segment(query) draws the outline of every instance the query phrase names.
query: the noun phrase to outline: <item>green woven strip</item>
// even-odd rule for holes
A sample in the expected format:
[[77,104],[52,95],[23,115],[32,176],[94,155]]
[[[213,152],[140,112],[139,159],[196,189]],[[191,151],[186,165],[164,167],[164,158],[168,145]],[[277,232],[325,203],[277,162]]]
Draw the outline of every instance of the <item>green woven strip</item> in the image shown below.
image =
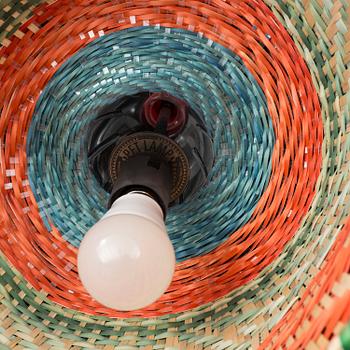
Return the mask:
[[0,43],[2,43],[5,38],[9,38],[18,30],[20,26],[28,20],[32,15],[32,10],[39,4],[45,2],[38,0],[23,1],[17,0],[0,0]]
[[350,322],[342,331],[340,335],[341,344],[342,344],[344,350],[350,350]]
[[[349,5],[345,0],[336,2],[341,5],[335,33],[330,37],[326,30],[332,22],[334,1],[311,1],[306,4],[301,1],[277,1],[267,0],[268,4],[295,41],[312,74],[322,107],[325,137],[323,148],[323,165],[316,197],[302,227],[280,257],[254,280],[225,298],[192,311],[148,320],[112,320],[100,317],[92,317],[52,304],[44,295],[31,289],[15,270],[10,268],[2,257],[0,265],[1,284],[0,295],[2,306],[0,310],[0,342],[4,348],[63,349],[100,348],[132,349],[149,345],[156,349],[188,349],[187,345],[166,346],[168,339],[172,337],[191,345],[196,344],[213,349],[247,349],[251,347],[254,338],[266,336],[267,331],[273,327],[297,300],[322,263],[349,212],[349,167],[348,163],[350,140],[349,134],[350,96],[345,74],[349,71],[349,55],[344,50],[350,24],[346,10]],[[1,35],[9,38],[11,29],[5,30],[1,22]],[[343,345],[348,341],[348,326],[342,335]],[[10,24],[19,27],[20,23],[11,16]],[[2,12],[0,18],[8,18],[6,12]],[[27,11],[20,7],[18,11]],[[230,332],[224,333],[225,328]]]

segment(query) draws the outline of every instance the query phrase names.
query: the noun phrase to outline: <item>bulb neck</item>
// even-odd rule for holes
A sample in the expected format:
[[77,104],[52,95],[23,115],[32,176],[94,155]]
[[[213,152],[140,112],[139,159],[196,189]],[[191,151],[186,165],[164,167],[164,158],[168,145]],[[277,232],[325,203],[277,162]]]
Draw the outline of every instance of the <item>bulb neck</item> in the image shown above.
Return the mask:
[[134,191],[122,196],[115,200],[111,207],[107,212],[101,219],[102,220],[112,216],[121,214],[139,216],[147,219],[155,224],[161,228],[165,232],[164,216],[163,211],[160,205],[146,193],[143,193]]
[[165,218],[167,209],[171,200],[171,193],[173,177],[169,163],[163,158],[161,154],[154,154],[140,153],[124,160],[119,160],[117,164],[118,173],[118,177],[114,184],[109,203],[109,208],[119,197],[132,192],[142,192],[146,193],[158,203],[162,209]]

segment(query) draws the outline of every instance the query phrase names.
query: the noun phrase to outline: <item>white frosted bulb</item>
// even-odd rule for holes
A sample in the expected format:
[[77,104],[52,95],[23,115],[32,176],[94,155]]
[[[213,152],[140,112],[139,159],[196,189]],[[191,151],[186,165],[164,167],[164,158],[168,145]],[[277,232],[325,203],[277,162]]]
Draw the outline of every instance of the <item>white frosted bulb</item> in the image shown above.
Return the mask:
[[171,282],[175,267],[175,253],[166,231],[161,208],[154,200],[147,196],[139,193],[130,193],[117,199],[110,210],[87,233],[81,243],[78,254],[78,270],[80,278],[85,288],[91,296],[104,305],[119,310],[127,311],[142,308],[156,301],[166,290]]

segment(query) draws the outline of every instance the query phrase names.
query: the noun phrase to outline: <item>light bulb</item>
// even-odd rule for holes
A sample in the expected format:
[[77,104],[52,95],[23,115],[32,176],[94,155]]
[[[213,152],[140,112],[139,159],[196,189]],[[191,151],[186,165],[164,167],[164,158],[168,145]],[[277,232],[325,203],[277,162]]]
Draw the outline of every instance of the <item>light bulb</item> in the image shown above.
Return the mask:
[[156,201],[144,194],[132,192],[117,199],[109,210],[87,233],[81,243],[78,253],[78,272],[83,285],[92,297],[105,306],[118,310],[127,311],[142,308],[156,301],[166,290],[171,282],[175,267],[175,256],[174,249],[166,231],[161,208]]

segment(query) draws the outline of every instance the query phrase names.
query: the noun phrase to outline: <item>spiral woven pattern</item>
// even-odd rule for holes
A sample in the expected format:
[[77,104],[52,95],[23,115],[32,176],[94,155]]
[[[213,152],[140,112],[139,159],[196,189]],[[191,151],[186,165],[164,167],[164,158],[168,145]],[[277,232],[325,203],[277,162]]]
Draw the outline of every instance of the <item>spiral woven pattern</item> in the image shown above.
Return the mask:
[[[349,167],[349,5],[344,1],[296,2],[244,0],[239,2],[214,0],[208,1],[58,1],[49,3],[29,2],[4,3],[0,16],[0,78],[1,82],[0,151],[1,224],[0,295],[0,340],[6,348],[59,349],[99,348],[104,349],[171,349],[326,348],[331,338],[340,333],[350,316]],[[215,164],[206,189],[173,211],[168,223],[177,252],[178,261],[173,282],[163,297],[145,309],[127,313],[107,309],[96,303],[81,286],[76,269],[76,250],[83,233],[101,214],[106,194],[101,193],[87,169],[83,139],[86,122],[97,114],[93,104],[102,105],[119,93],[107,79],[118,79],[118,87],[130,92],[150,88],[169,91],[196,103],[215,141]],[[112,47],[121,45],[129,39],[122,63],[125,71],[113,70],[118,61],[109,64],[107,52],[123,55]],[[173,60],[160,67],[163,56],[154,48],[155,40],[160,47],[173,47],[165,56]],[[253,197],[236,200],[234,186]],[[203,221],[187,232],[187,221],[197,225],[191,215]],[[141,57],[142,71],[136,72],[136,57]],[[87,120],[79,119],[78,110],[84,110]],[[248,172],[246,186],[242,177],[246,165]],[[96,203],[86,195],[88,191],[96,196]],[[346,327],[341,338],[346,339]]]
[[[64,238],[77,247],[87,230],[105,213],[109,196],[96,182],[88,168],[86,140],[88,123],[97,117],[98,110],[113,100],[113,96],[129,95],[141,91],[165,91],[185,100],[203,116],[215,149],[215,165],[208,177],[208,185],[185,203],[170,209],[167,218],[167,228],[179,261],[209,252],[240,227],[248,221],[268,182],[271,171],[271,159],[274,142],[274,133],[265,98],[260,88],[239,59],[221,46],[199,37],[194,33],[164,28],[140,28],[136,27],[101,37],[82,49],[64,64],[46,86],[37,104],[28,135],[27,146],[29,169],[29,179],[37,201],[45,204],[41,208],[43,219],[54,224]],[[212,93],[208,97],[208,87]]]

